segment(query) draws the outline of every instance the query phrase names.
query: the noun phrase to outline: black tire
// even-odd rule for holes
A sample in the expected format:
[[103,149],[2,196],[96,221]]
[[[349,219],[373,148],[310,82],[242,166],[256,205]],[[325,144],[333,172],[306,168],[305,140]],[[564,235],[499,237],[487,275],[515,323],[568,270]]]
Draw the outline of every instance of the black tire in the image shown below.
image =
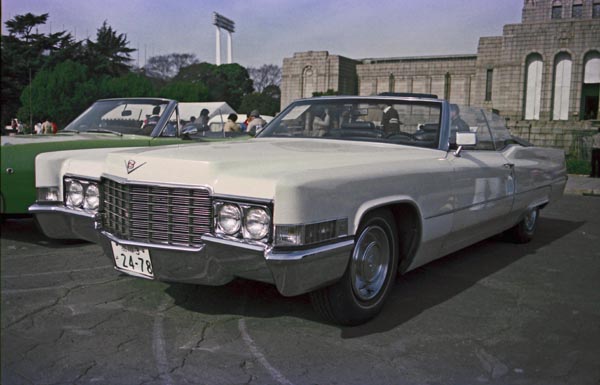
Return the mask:
[[520,222],[512,228],[508,230],[508,234],[512,240],[516,243],[526,243],[532,240],[537,226],[537,222],[539,215],[539,208],[536,207],[529,210],[528,211]]
[[311,300],[316,311],[327,320],[337,324],[346,325],[356,325],[364,323],[377,315],[380,311],[394,283],[398,266],[398,241],[396,225],[392,214],[387,210],[377,210],[367,215],[362,221],[356,233],[355,244],[348,263],[345,273],[337,283],[310,294]]

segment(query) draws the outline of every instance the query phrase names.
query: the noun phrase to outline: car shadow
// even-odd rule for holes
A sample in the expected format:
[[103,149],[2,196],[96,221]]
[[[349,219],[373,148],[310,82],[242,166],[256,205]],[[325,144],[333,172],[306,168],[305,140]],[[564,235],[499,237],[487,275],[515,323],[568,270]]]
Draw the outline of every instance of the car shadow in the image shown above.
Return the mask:
[[[427,310],[452,298],[470,288],[478,282],[524,257],[533,254],[539,249],[581,227],[585,222],[575,222],[551,218],[540,218],[534,239],[528,244],[514,244],[498,236],[483,241],[414,270],[398,278],[382,311],[377,317],[366,324],[354,327],[340,327],[342,338],[355,338],[390,330],[412,319]],[[322,323],[326,322],[313,311],[308,294],[289,298],[281,296],[273,285],[239,279],[220,287],[179,284],[170,284],[165,291],[175,300],[175,304],[191,311],[209,314],[228,314],[246,317],[266,318],[285,317],[294,317]]]
[[77,247],[90,242],[82,240],[74,239],[63,240],[59,239],[53,239],[46,237],[36,224],[35,220],[30,216],[24,216],[20,217],[4,217],[0,226],[0,231],[3,241],[8,240],[26,243],[30,243],[42,245],[49,248],[62,248],[71,246]]

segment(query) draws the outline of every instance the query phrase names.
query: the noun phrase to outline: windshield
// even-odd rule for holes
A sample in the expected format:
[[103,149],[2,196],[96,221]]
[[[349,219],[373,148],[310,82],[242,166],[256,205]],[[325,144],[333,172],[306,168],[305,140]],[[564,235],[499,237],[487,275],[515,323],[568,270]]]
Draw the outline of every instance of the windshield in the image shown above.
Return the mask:
[[265,128],[258,137],[291,137],[325,139],[335,139],[365,141],[373,141],[433,148],[438,148],[441,114],[441,103],[415,100],[398,100],[387,98],[338,98],[318,99],[316,98],[294,102]]
[[168,105],[168,101],[161,99],[115,99],[113,100],[102,100],[95,103],[65,128],[66,131],[87,132],[112,132],[124,134],[150,135],[164,112]]

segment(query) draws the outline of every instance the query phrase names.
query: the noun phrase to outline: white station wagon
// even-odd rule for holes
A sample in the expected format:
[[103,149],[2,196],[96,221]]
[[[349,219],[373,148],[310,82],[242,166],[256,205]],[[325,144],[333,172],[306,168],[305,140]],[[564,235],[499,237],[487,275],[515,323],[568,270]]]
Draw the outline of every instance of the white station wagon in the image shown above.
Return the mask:
[[37,203],[30,207],[46,235],[53,238],[80,238],[99,243],[118,271],[141,278],[206,285],[223,285],[238,277],[274,284],[283,296],[309,293],[317,311],[332,322],[348,325],[360,324],[374,317],[381,309],[398,275],[505,230],[519,243],[532,239],[540,209],[562,196],[567,177],[563,150],[535,147],[512,136],[499,116],[482,109],[456,106],[433,96],[413,95],[326,97],[297,100],[270,122],[257,138],[248,141],[148,148],[108,149],[46,153],[36,157]]

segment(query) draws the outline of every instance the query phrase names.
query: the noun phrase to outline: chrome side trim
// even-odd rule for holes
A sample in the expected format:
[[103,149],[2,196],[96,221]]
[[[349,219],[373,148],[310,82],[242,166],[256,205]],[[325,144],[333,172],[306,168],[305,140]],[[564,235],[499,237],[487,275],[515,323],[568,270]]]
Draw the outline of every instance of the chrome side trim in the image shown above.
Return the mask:
[[219,243],[220,244],[233,247],[241,248],[254,251],[260,252],[264,252],[266,249],[266,245],[257,245],[245,243],[241,241],[238,241],[220,238],[212,235],[206,235],[201,236],[201,240],[205,242]]
[[199,252],[205,248],[205,244],[199,247],[190,247],[171,245],[167,245],[151,243],[146,243],[134,241],[127,240],[123,240],[116,237],[110,233],[105,231],[101,231],[101,234],[110,240],[120,244],[133,246],[145,248],[150,248],[181,251],[192,252]]
[[327,253],[339,249],[353,246],[354,241],[353,239],[344,241],[326,245],[306,250],[279,252],[274,251],[272,247],[268,247],[265,251],[265,259],[272,261],[300,261],[315,255]]
[[28,209],[29,212],[34,214],[37,213],[51,212],[68,214],[77,215],[85,217],[92,219],[96,218],[97,213],[85,212],[87,211],[73,209],[62,206],[62,202],[60,206],[56,205],[41,205],[36,203],[36,204],[31,205]]

